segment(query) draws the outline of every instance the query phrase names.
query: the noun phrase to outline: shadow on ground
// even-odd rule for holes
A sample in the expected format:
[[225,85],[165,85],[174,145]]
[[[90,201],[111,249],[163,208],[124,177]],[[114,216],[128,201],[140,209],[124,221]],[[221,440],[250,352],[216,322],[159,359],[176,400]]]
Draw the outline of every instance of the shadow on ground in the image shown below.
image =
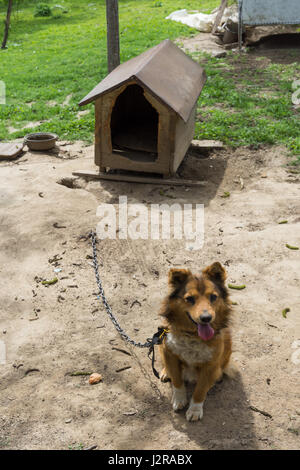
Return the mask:
[[288,64],[300,61],[300,34],[286,34],[284,35],[279,35],[269,36],[262,39],[259,43],[254,46],[250,47],[249,51],[252,56],[257,56],[264,57],[270,60],[271,62],[281,64]]
[[[220,151],[217,155],[204,155],[198,156],[188,153],[178,170],[178,174],[181,178],[194,180],[203,182],[203,186],[180,186],[164,185],[159,183],[156,185],[135,183],[117,182],[103,180],[90,182],[85,189],[93,193],[96,197],[101,196],[104,188],[108,193],[108,198],[107,203],[118,203],[118,199],[119,195],[129,196],[131,203],[133,199],[139,203],[148,203],[157,202],[158,199],[164,203],[169,202],[170,205],[183,199],[188,202],[199,203],[203,204],[207,206],[217,193],[224,177],[227,165],[227,160]],[[176,197],[169,192],[176,188]],[[117,186],[118,191],[114,190]]]

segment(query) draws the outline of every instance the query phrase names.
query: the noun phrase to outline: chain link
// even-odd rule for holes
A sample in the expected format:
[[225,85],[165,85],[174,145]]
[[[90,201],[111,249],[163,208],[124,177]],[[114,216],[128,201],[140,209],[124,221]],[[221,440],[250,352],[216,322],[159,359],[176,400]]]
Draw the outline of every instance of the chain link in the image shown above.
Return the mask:
[[91,231],[89,235],[92,241],[93,257],[93,265],[97,284],[101,298],[107,312],[107,313],[115,327],[118,332],[124,340],[134,346],[141,348],[150,348],[152,345],[152,340],[148,338],[147,342],[143,343],[137,342],[131,339],[120,326],[111,309],[107,301],[101,281],[99,274],[99,269],[97,256],[96,241],[96,236],[95,232]]

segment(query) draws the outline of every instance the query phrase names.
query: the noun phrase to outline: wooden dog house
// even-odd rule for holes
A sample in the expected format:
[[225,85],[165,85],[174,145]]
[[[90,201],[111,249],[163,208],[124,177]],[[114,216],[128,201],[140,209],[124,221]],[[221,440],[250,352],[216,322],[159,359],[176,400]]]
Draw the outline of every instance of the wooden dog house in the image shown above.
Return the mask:
[[78,104],[85,105],[95,100],[95,164],[99,166],[101,172],[111,169],[118,169],[142,172],[158,173],[167,176],[174,174],[182,161],[194,135],[195,115],[197,100],[205,83],[206,77],[204,70],[195,62],[169,40],[165,41],[117,67]]

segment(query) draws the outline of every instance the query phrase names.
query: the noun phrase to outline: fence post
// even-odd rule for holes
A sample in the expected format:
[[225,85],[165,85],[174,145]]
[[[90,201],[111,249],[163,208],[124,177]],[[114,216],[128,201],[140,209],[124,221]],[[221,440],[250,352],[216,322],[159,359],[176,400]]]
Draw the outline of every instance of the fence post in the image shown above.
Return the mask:
[[120,64],[119,34],[119,29],[118,6],[118,0],[106,0],[106,8],[107,30],[107,47],[108,69],[108,74]]

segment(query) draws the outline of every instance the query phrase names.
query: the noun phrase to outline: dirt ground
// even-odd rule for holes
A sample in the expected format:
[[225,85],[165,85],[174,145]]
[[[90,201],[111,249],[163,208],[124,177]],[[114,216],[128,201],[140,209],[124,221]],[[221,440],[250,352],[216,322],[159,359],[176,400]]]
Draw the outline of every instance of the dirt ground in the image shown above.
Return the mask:
[[[244,58],[243,64],[240,68],[240,70],[236,69],[236,71],[241,72],[245,71],[245,65],[263,68],[270,63],[287,64],[293,63],[297,61],[299,62],[299,55],[300,35],[290,34],[284,35],[277,35],[266,37],[254,46],[248,46],[248,54]],[[187,52],[193,53],[198,51],[207,53],[215,57],[225,57],[230,49],[225,49],[223,45],[218,44],[214,35],[206,33],[197,33],[194,37],[188,38],[180,38],[176,41],[178,46],[183,48]],[[232,50],[237,53],[238,47],[236,45]],[[256,59],[260,58],[261,62],[259,65]],[[254,28],[255,31],[261,28]]]
[[[100,449],[293,449],[299,448],[300,416],[299,389],[300,357],[299,276],[299,251],[287,249],[286,244],[300,247],[299,176],[285,165],[290,161],[284,148],[221,150],[202,157],[189,154],[180,168],[180,176],[203,180],[205,185],[198,187],[176,187],[83,180],[72,176],[72,171],[93,167],[93,148],[79,144],[60,143],[60,152],[49,154],[27,152],[16,161],[0,163],[1,175],[0,202],[1,211],[0,268],[0,343],[6,347],[6,364],[1,364],[0,403],[0,447],[4,449],[79,449],[95,446]],[[155,332],[160,322],[158,314],[161,300],[167,292],[167,273],[170,267],[182,266],[198,272],[209,263],[219,259],[227,268],[228,282],[247,285],[243,291],[231,290],[234,303],[234,358],[241,372],[235,380],[226,379],[211,390],[205,404],[203,421],[195,423],[187,422],[183,412],[173,413],[170,402],[170,385],[161,383],[153,376],[147,350],[129,347],[119,337],[99,300],[90,258],[91,246],[86,234],[100,222],[95,211],[101,202],[117,204],[119,195],[127,195],[129,203],[205,203],[205,237],[203,249],[187,251],[185,240],[105,240],[98,243],[101,276],[107,297],[122,326],[132,338],[143,342]],[[96,385],[88,385],[88,375],[75,375],[79,372],[103,374],[103,381]],[[59,278],[57,283],[45,287],[41,281]],[[290,308],[285,319],[281,312],[284,308]]]

